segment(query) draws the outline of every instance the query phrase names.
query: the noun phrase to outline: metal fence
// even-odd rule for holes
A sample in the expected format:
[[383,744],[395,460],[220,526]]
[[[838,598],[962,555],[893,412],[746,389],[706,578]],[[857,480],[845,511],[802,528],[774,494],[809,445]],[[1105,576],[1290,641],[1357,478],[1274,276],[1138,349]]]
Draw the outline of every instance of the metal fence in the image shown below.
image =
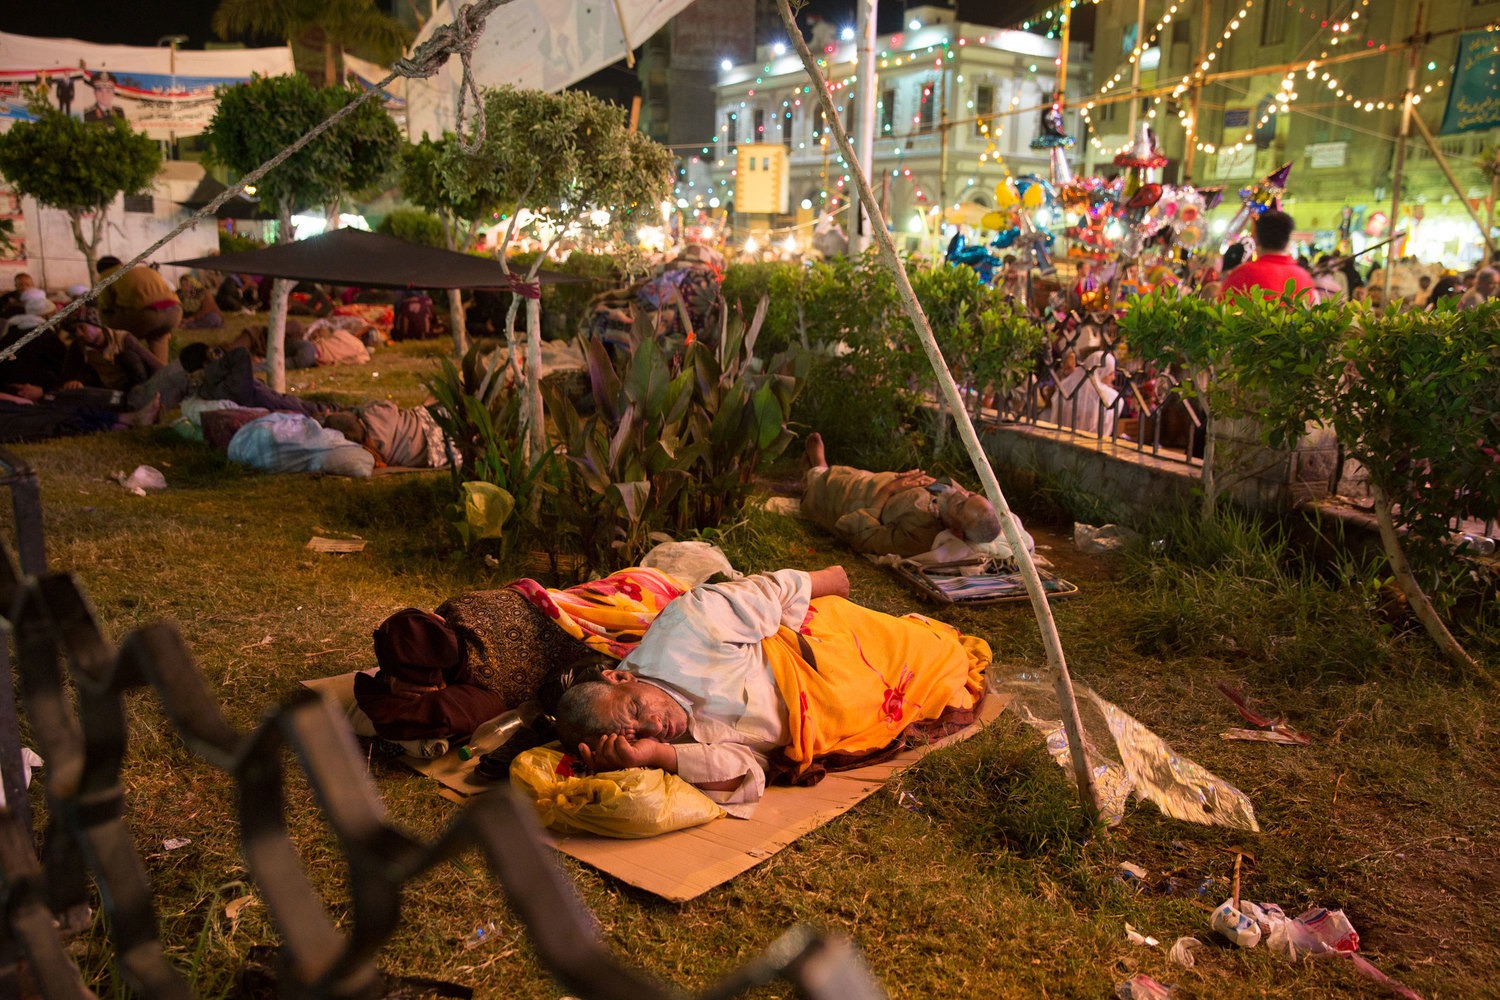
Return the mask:
[[[189,750],[234,781],[245,865],[282,940],[273,965],[278,995],[297,1000],[347,1000],[416,995],[410,982],[380,971],[375,957],[401,920],[402,886],[470,848],[478,848],[530,937],[539,959],[565,989],[586,1000],[685,997],[686,993],[621,962],[607,949],[595,920],[542,839],[531,805],[503,790],[474,798],[435,842],[421,843],[391,824],[346,720],[317,694],[308,691],[281,704],[248,734],[227,723],[182,637],[171,624],[148,625],[112,646],[77,579],[45,570],[36,477],[22,463],[0,450],[1,482],[11,488],[22,560],[0,544],[0,605],[14,643],[24,716],[45,762],[46,826],[38,855],[20,764],[20,718],[7,679],[0,696],[0,762],[8,806],[0,809],[0,997],[21,997],[25,977],[46,1000],[78,1000],[94,996],[68,954],[66,937],[89,926],[93,889],[104,912],[121,980],[137,996],[161,1000],[188,1000],[196,995],[160,939],[148,876],[128,826],[128,802],[119,772],[129,739],[125,698],[138,688],[152,690]],[[730,998],[780,978],[811,1000],[874,1000],[886,994],[849,941],[798,925],[759,956],[698,996]],[[348,866],[347,932],[331,917],[308,875],[287,826],[284,768],[289,757],[302,772]],[[448,983],[447,996],[468,994]]]

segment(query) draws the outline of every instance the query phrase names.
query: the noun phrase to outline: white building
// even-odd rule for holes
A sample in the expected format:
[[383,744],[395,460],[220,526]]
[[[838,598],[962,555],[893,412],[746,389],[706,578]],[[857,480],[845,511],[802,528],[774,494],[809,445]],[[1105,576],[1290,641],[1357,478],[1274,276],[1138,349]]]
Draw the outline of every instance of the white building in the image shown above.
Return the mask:
[[[922,229],[913,216],[928,213],[941,202],[993,206],[993,188],[1007,175],[1048,174],[1048,152],[1028,147],[1039,129],[1041,107],[1053,96],[1059,43],[1036,34],[957,22],[953,12],[932,6],[908,10],[907,30],[877,39],[877,105],[873,187],[894,229],[905,232]],[[676,197],[697,209],[733,210],[735,153],[739,142],[781,142],[789,149],[792,214],[771,220],[773,227],[806,226],[822,213],[846,208],[853,179],[827,129],[798,56],[783,46],[761,46],[757,63],[725,66],[718,77],[718,132],[701,161],[708,169],[682,175]],[[838,114],[852,131],[857,80],[856,49],[853,40],[836,40],[825,46],[822,67],[830,82]],[[1070,45],[1066,86],[1069,101],[1089,92],[1092,58],[1086,45]],[[1072,151],[1075,169],[1083,167],[1084,142],[1077,114],[1069,110],[1064,124],[1079,141]]]

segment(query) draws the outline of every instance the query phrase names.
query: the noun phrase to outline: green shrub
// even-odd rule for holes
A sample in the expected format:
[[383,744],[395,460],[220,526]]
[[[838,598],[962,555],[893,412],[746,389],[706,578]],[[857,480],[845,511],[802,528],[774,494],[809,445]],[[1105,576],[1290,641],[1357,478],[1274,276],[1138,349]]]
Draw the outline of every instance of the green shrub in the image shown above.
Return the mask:
[[218,235],[219,253],[224,254],[241,252],[263,248],[265,244],[248,236],[238,234],[228,233],[221,230]]
[[400,207],[395,209],[378,223],[376,232],[421,245],[440,248],[448,248],[440,219],[434,214],[413,208]]
[[762,315],[759,311],[748,325],[731,320],[715,346],[699,338],[669,356],[650,335],[641,338],[616,363],[598,340],[587,341],[593,412],[586,417],[553,386],[544,386],[547,411],[566,450],[569,467],[552,501],[558,540],[576,547],[596,570],[633,565],[650,545],[652,532],[682,533],[712,528],[738,513],[750,491],[755,473],[775,460],[795,437],[787,427],[791,406],[807,377],[807,356],[798,349],[762,363],[753,353]]

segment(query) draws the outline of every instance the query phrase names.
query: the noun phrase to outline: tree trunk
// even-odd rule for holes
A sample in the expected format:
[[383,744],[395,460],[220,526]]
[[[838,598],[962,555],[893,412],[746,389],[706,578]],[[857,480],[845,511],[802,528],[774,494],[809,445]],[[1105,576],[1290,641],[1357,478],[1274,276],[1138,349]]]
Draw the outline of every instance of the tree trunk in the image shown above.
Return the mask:
[[542,397],[540,390],[541,343],[540,306],[539,298],[526,297],[527,329],[524,411],[529,444],[524,453],[528,464],[546,449],[546,436]]
[[100,235],[100,227],[93,224],[93,237],[92,242],[84,236],[82,229],[82,211],[78,209],[69,209],[67,214],[76,246],[85,257],[90,287],[98,283],[99,277],[97,266],[97,246]]
[[[268,386],[278,392],[286,392],[285,339],[288,300],[295,283],[289,279],[277,278],[273,282],[269,311],[267,333],[266,377]],[[278,210],[278,244],[292,241],[291,208],[283,205]]]
[[336,71],[334,44],[325,38],[324,45],[324,69],[325,79],[324,84],[325,88],[332,87],[339,83],[336,76]]
[[1205,436],[1201,484],[1203,495],[1201,518],[1206,521],[1212,519],[1216,512],[1217,492],[1218,488],[1215,479],[1215,464],[1216,450],[1214,432],[1214,417],[1205,403],[1205,418],[1203,426],[1203,432]]
[[460,289],[450,289],[448,293],[450,312],[450,324],[453,342],[454,359],[462,358],[467,350],[468,341],[466,327],[466,317],[463,304],[462,293]]
[[268,385],[277,392],[286,392],[285,339],[288,299],[295,282],[289,279],[277,278],[273,282],[267,333],[266,377]]
[[1470,656],[1453,636],[1436,612],[1412,571],[1394,526],[1391,501],[1380,486],[1372,483],[1374,509],[1382,543],[1398,585],[1422,625],[1447,660],[1466,674],[1491,688],[1497,686],[1494,677]]
[[[463,306],[461,289],[449,289],[450,322],[455,360],[461,359],[467,351],[467,343],[466,318]],[[457,251],[455,236],[456,222],[449,221],[448,212],[438,212],[439,220],[442,228],[446,248],[451,251]]]

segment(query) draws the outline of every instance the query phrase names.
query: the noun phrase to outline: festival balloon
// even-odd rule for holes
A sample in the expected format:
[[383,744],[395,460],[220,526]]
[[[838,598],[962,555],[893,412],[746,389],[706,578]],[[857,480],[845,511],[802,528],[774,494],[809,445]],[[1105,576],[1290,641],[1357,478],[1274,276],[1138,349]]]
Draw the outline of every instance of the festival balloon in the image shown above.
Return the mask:
[[995,187],[996,207],[1002,211],[1014,208],[1020,201],[1020,196],[1014,178],[1007,177]]
[[1047,149],[1049,153],[1049,166],[1051,183],[1059,189],[1073,182],[1074,177],[1065,151],[1075,144],[1074,138],[1066,134],[1063,125],[1063,106],[1060,100],[1043,109],[1041,120],[1041,133],[1031,141],[1030,146],[1033,150]]
[[998,249],[1004,249],[1009,247],[1015,243],[1021,232],[1020,227],[1011,227],[998,232],[995,238],[991,241],[989,245]]
[[1005,219],[1004,215],[1000,212],[996,211],[990,211],[984,215],[981,221],[982,228],[989,230],[999,230],[1003,227]]

